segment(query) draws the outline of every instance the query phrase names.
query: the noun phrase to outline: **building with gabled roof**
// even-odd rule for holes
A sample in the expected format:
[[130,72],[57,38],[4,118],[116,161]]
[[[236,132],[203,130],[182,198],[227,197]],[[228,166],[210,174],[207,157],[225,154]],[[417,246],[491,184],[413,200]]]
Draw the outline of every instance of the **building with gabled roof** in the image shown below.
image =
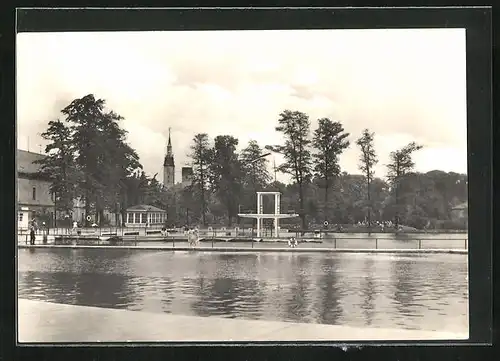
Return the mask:
[[[17,149],[16,157],[17,169],[17,201],[18,229],[23,230],[29,228],[29,221],[33,219],[38,219],[38,223],[45,222],[47,226],[61,225],[58,221],[65,220],[64,225],[69,226],[72,221],[76,221],[81,224],[85,224],[85,211],[84,202],[79,199],[74,199],[72,211],[68,214],[56,210],[56,201],[54,195],[50,190],[51,184],[51,180],[40,173],[41,166],[34,161],[43,160],[45,155],[28,151]],[[115,215],[106,210],[104,213],[105,221],[111,225],[115,225],[117,221]],[[90,222],[97,222],[97,215],[90,216]]]
[[17,149],[16,155],[17,169],[17,203],[18,229],[28,229],[30,219],[39,218],[46,222],[52,222],[55,216],[54,197],[50,190],[51,183],[49,179],[40,174],[40,166],[35,161],[43,159],[44,155],[23,150]]

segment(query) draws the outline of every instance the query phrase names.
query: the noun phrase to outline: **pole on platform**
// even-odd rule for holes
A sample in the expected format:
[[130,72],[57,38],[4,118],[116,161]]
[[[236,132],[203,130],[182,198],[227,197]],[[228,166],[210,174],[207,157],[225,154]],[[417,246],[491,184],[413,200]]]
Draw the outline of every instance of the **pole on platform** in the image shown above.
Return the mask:
[[[281,214],[280,213],[280,195],[281,194],[277,193],[275,195],[275,215]],[[275,232],[275,237],[278,238],[279,238],[279,218],[277,217],[276,216],[274,220]]]
[[376,249],[378,249],[378,238],[375,239],[376,243]]
[[[259,193],[257,193],[257,214],[260,214],[261,212],[261,194]],[[260,235],[260,227],[261,229],[260,219],[258,216],[256,220],[257,224],[257,236],[259,239]]]

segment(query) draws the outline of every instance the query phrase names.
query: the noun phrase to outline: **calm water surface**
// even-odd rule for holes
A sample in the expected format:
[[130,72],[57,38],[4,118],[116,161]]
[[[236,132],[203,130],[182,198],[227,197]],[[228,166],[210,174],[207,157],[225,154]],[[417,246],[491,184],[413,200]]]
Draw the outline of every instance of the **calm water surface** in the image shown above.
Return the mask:
[[468,327],[468,308],[467,255],[452,254],[418,255],[351,254],[231,253],[151,251],[116,249],[20,249],[18,253],[18,289],[20,298],[71,304],[188,315],[301,322],[326,324],[466,332]]

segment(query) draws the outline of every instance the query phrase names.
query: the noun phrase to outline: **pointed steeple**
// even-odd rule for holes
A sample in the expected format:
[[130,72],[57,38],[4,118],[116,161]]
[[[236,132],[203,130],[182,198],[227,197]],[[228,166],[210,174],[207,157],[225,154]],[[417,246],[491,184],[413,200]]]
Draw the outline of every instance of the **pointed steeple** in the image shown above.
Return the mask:
[[167,148],[167,155],[172,155],[172,151],[171,136],[171,129],[169,126],[169,132]]
[[171,134],[171,128],[169,128],[169,133],[167,147],[167,151],[164,160],[164,166],[174,167],[174,158],[172,149]]

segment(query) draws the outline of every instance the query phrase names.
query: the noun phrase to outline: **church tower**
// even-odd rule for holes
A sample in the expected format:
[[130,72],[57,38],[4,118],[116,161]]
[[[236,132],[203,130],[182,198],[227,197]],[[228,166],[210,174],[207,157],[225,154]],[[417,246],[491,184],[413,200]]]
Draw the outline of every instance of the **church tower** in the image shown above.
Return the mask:
[[168,140],[167,151],[164,159],[163,168],[163,183],[165,188],[171,188],[175,183],[175,167],[174,158],[172,150],[171,138],[170,133],[170,127],[169,129],[169,135]]

